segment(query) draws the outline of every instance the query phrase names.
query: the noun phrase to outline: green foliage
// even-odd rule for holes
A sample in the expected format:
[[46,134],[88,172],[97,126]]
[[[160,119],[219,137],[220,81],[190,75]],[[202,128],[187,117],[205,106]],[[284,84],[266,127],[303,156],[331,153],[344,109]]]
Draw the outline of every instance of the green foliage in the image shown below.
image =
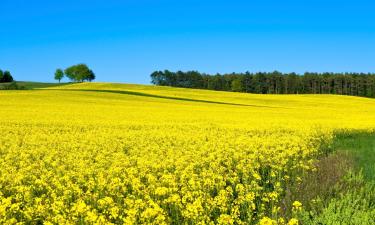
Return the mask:
[[0,71],[0,83],[6,83],[13,82],[14,80],[10,72],[8,71],[4,71],[4,73],[1,69]]
[[348,182],[349,186],[348,191],[341,194],[337,197],[332,199],[326,204],[318,199],[315,200],[316,207],[309,211],[300,211],[298,216],[302,224],[309,225],[323,224],[326,225],[352,225],[350,224],[362,225],[375,224],[375,187],[373,183],[364,183],[363,175],[359,174],[349,173],[346,181]]
[[356,133],[342,133],[337,135],[333,144],[333,148],[339,151],[344,152],[348,154],[352,157],[355,164],[357,170],[363,170],[364,178],[368,181],[375,181],[375,134],[362,132],[358,132]]
[[[68,83],[48,83],[34,82],[16,81],[18,82],[8,83],[1,83],[0,86],[0,90],[27,90],[38,89],[54,87],[65,85],[70,84]],[[14,83],[19,87],[17,88],[13,88],[16,86],[12,83]]]
[[[343,132],[336,135],[336,137],[332,145],[334,151],[333,155],[342,156],[349,156],[353,164],[343,179],[338,182],[336,181],[328,191],[324,191],[324,179],[319,178],[317,184],[324,193],[320,194],[305,204],[304,210],[298,212],[298,217],[302,224],[310,225],[317,224],[332,225],[341,224],[345,225],[353,224],[360,225],[375,224],[375,168],[374,164],[375,160],[375,136],[373,133],[359,132],[354,132],[347,133]],[[344,157],[341,157],[336,160],[329,160],[330,169],[335,173],[346,171],[338,169],[335,162],[343,161]],[[327,174],[328,169],[320,170],[320,173]],[[326,180],[334,180],[329,176],[323,176],[330,178]],[[308,191],[305,195],[309,195],[311,191]],[[330,154],[328,158],[333,157]],[[309,179],[314,176],[309,176]]]
[[12,83],[8,83],[0,86],[0,90],[24,90],[27,89],[23,86],[18,85],[16,82],[10,82]]
[[231,87],[232,91],[237,92],[243,92],[243,88],[244,90],[243,85],[242,78],[236,78],[238,79],[234,79],[231,84]]
[[47,88],[60,86],[70,84],[68,83],[51,83],[35,82],[21,81],[17,81],[17,84],[21,86],[24,86],[26,90],[36,89]]
[[336,153],[330,154],[319,159],[315,164],[316,170],[306,172],[301,175],[301,181],[298,183],[293,183],[287,184],[281,207],[284,216],[288,218],[292,216],[292,205],[295,200],[301,202],[305,210],[309,210],[314,209],[315,205],[311,200],[319,198],[319,202],[325,203],[338,195],[351,188],[350,184],[343,179],[353,167],[352,160],[348,155],[340,152]]
[[55,77],[54,78],[59,81],[60,84],[61,80],[62,78],[63,80],[64,74],[64,73],[62,69],[57,69],[55,73]]
[[90,82],[95,79],[95,75],[93,71],[85,64],[79,64],[66,68],[64,72],[65,74],[71,81],[76,82],[90,81]]
[[272,72],[244,73],[236,73],[211,75],[192,71],[183,72],[181,71],[173,72],[166,70],[164,71],[156,71],[151,74],[151,82],[157,85],[190,88],[194,88],[215,90],[244,92],[266,94],[338,94],[360,96],[371,97],[375,97],[375,74],[355,73],[304,73],[302,76],[295,73],[281,73],[277,71]]

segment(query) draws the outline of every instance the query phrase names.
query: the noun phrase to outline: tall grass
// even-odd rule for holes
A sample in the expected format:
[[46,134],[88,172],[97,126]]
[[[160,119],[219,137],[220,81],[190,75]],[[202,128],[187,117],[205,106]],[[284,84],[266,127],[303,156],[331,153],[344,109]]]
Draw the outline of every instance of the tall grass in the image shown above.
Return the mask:
[[352,158],[356,169],[363,171],[364,178],[368,181],[375,181],[375,133],[356,132],[358,133],[341,134],[337,135],[335,140],[333,144],[333,147],[336,151],[348,153]]
[[294,195],[299,195],[305,193],[304,209],[297,214],[301,223],[309,225],[318,224],[332,225],[337,224],[344,225],[348,224],[362,225],[375,224],[375,134],[362,132],[355,133],[343,133],[336,135],[332,147],[333,153],[321,160],[317,166],[318,172],[309,175],[302,181],[308,185],[302,185],[300,189],[296,190],[291,189]]

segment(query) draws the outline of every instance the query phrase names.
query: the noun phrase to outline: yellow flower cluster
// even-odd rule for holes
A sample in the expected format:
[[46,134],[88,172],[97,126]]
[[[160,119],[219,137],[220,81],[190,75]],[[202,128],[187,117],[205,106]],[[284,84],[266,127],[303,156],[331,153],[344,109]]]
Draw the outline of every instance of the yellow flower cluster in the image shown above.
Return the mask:
[[[82,83],[51,90],[18,91],[0,92],[0,224],[172,224],[281,224],[284,219],[280,217],[279,207],[286,183],[299,181],[301,173],[312,168],[313,163],[321,148],[330,144],[336,130],[371,129],[375,128],[375,101],[371,99],[339,96],[309,95],[292,96],[258,95],[190,90],[162,87],[97,83],[89,84]],[[298,224],[297,219],[291,219],[285,224]],[[295,208],[302,207],[296,203]]]

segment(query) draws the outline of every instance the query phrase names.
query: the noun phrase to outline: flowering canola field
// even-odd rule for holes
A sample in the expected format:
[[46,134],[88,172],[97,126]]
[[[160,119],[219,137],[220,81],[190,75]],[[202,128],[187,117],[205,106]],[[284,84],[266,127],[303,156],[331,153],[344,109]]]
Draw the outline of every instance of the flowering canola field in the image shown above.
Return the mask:
[[[326,95],[259,95],[136,85],[97,83],[83,83],[63,86],[52,89],[0,92],[0,224],[277,224],[299,224],[295,218],[281,218],[280,208],[286,184],[299,182],[301,174],[313,169],[313,163],[324,147],[328,146],[336,131],[372,130],[375,126],[375,100],[355,97]],[[296,198],[295,207],[300,207]]]

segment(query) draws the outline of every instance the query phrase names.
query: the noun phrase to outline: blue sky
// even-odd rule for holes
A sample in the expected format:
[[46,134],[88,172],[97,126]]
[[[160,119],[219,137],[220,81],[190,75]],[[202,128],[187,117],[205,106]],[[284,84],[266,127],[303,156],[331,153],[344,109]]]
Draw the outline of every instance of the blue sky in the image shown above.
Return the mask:
[[154,0],[64,0],[58,1],[44,0],[0,0],[0,68],[10,70],[17,80],[53,81],[53,74],[56,68],[64,68],[75,63],[86,63],[97,73],[97,81],[105,81],[135,83],[150,83],[149,74],[155,70],[197,70],[208,73],[224,72],[265,71],[278,70],[284,72],[326,71],[337,72],[375,72],[375,1],[356,0],[351,1],[325,0],[305,1],[301,0],[215,1],[192,0],[188,1]]

